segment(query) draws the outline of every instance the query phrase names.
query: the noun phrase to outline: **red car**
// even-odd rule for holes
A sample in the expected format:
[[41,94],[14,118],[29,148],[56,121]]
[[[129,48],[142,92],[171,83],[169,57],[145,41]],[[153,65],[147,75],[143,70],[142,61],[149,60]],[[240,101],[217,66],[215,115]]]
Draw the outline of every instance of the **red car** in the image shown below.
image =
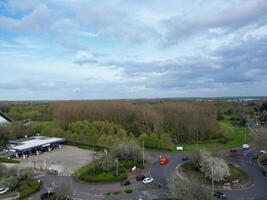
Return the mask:
[[169,161],[167,158],[161,158],[160,160],[160,164],[164,165],[170,162]]

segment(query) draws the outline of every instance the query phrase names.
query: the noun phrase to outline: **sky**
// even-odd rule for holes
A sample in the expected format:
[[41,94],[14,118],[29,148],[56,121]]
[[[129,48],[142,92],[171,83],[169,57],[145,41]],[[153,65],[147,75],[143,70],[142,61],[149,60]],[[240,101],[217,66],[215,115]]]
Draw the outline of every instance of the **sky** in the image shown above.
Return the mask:
[[196,0],[192,1],[184,0],[107,0],[103,1],[79,0],[0,0],[0,100],[48,100],[71,99],[125,99],[148,98],[186,97],[258,96],[267,96],[267,0]]

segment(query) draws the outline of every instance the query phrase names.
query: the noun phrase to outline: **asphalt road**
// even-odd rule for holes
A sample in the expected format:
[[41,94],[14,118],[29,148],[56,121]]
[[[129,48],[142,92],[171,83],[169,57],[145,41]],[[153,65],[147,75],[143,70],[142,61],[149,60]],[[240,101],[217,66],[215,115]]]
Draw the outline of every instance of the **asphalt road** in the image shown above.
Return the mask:
[[[172,153],[163,153],[156,151],[149,152],[152,164],[150,171],[145,175],[154,177],[154,183],[146,185],[133,180],[131,185],[127,187],[121,187],[119,183],[103,184],[93,184],[81,182],[72,177],[48,176],[39,177],[44,183],[41,191],[31,197],[32,200],[39,199],[41,193],[48,189],[47,188],[52,186],[67,185],[68,190],[72,195],[72,199],[79,200],[95,199],[124,200],[140,200],[163,199],[167,199],[169,196],[169,192],[167,186],[167,180],[170,173],[175,169],[177,165],[181,164],[183,155]],[[253,183],[250,187],[243,189],[222,191],[227,194],[227,199],[232,200],[267,200],[267,178],[262,175],[262,170],[257,165],[255,161],[251,159],[252,155],[256,152],[258,153],[258,150],[249,150],[244,152],[244,156],[241,160],[230,157],[226,160],[232,164],[246,172],[249,176],[253,177]],[[134,189],[134,193],[122,195],[105,196],[106,192],[122,191],[128,188]],[[166,156],[171,161],[166,165],[160,165],[158,160],[160,155]]]
[[253,178],[253,184],[249,188],[238,190],[224,191],[229,199],[232,200],[267,200],[267,177],[263,176],[262,171],[262,169],[258,166],[257,165],[256,161],[252,160],[251,157],[252,157],[254,153],[258,153],[260,151],[256,150],[251,150],[246,152],[244,157],[240,160],[235,160],[229,159],[228,162],[233,164],[244,171],[250,176]]

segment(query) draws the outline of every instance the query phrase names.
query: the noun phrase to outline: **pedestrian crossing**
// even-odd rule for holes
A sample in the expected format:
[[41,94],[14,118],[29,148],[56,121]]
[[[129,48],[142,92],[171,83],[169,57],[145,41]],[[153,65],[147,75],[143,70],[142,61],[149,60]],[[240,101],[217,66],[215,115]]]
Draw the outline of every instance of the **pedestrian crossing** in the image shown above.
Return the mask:
[[58,176],[63,176],[67,177],[74,176],[74,174],[72,173],[65,172],[61,172],[56,175]]
[[74,170],[70,169],[65,169],[62,171],[58,172],[57,176],[62,176],[67,177],[74,176]]

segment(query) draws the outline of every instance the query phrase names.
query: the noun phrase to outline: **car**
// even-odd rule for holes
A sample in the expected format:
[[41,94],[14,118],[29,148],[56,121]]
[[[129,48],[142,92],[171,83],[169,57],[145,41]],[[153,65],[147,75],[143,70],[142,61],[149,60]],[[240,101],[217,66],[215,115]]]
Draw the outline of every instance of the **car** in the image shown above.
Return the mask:
[[253,154],[252,159],[257,160],[259,157],[257,154]]
[[154,181],[155,180],[151,177],[146,177],[143,181],[144,184],[148,184]]
[[122,188],[124,186],[128,186],[132,183],[130,181],[126,180],[127,181],[122,181],[121,184]]
[[183,156],[182,159],[182,161],[187,161],[189,158],[187,156]]
[[48,174],[51,175],[58,175],[58,171],[55,169],[49,169]]
[[267,171],[265,170],[262,171],[262,172],[265,177],[267,177]]
[[143,175],[138,175],[136,178],[137,181],[143,181],[146,177]]
[[214,190],[213,195],[219,199],[226,199],[226,195],[223,193],[219,191],[215,191]]
[[3,194],[9,191],[9,188],[0,188],[0,194]]
[[239,151],[235,148],[231,148],[230,151],[232,153],[237,153]]
[[48,192],[41,194],[40,199],[43,200],[48,198],[54,195],[54,192],[48,191]]
[[160,164],[164,165],[168,163],[169,163],[169,159],[165,158],[161,158],[160,160]]
[[267,152],[266,150],[260,150],[261,155],[262,154],[266,154]]
[[243,144],[242,147],[244,149],[249,149],[251,147],[247,144]]

